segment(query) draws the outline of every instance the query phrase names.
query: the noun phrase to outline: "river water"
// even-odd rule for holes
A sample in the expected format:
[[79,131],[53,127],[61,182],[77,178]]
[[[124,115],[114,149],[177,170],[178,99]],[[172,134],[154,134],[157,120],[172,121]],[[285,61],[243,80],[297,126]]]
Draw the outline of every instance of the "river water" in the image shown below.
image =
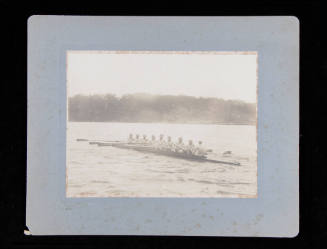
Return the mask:
[[[256,126],[238,125],[188,124],[125,123],[70,122],[67,123],[67,154],[66,193],[67,197],[226,197],[255,198],[257,193],[257,153]],[[174,142],[181,135],[186,142],[189,138],[195,141],[201,140],[206,148],[214,150],[208,157],[214,159],[240,162],[242,166],[236,166],[203,162],[196,162],[111,147],[100,147],[84,142],[75,141],[78,137],[93,140],[126,140],[129,133],[145,134],[149,136],[162,134],[171,136]],[[229,158],[221,155],[225,151],[233,151]]]

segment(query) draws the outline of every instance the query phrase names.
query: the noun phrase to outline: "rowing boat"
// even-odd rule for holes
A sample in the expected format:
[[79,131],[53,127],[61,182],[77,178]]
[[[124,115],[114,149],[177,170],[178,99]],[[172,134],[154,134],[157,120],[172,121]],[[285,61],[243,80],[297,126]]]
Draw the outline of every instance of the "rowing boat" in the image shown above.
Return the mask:
[[215,163],[232,165],[236,166],[240,166],[240,163],[236,162],[221,161],[219,160],[209,159],[204,156],[201,156],[184,153],[181,153],[168,150],[159,150],[151,146],[143,145],[138,145],[122,143],[98,143],[98,146],[110,146],[123,149],[129,149],[141,152],[150,153],[177,158],[193,161],[204,162],[208,162]]

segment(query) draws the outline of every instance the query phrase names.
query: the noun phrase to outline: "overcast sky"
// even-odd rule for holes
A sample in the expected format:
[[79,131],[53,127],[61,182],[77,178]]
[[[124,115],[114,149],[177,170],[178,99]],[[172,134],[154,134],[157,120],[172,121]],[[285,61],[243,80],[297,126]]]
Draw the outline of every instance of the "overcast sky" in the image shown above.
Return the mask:
[[141,93],[179,95],[187,95],[199,97],[214,97],[226,99],[237,99],[249,102],[256,102],[256,81],[257,57],[256,53],[244,54],[217,53],[213,54],[205,53],[186,54],[170,53],[166,54],[158,52],[156,53],[125,53],[94,51],[67,51],[67,78],[68,96],[79,94],[89,95],[90,94],[102,94],[111,93],[120,96],[124,94],[137,93]]

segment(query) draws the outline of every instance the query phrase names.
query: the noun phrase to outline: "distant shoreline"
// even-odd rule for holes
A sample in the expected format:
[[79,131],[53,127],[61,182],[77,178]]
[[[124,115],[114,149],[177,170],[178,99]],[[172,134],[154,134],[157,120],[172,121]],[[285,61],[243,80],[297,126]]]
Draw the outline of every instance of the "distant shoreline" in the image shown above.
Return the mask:
[[257,112],[255,103],[249,103],[238,100],[226,100],[214,98],[199,98],[192,96],[185,96],[138,94],[131,94],[118,97],[112,94],[96,95],[88,96],[78,95],[68,99],[68,118],[70,121],[89,122],[111,122],[134,123],[159,123],[204,124],[244,125],[254,125],[256,122]]
[[140,122],[142,121],[136,122],[117,121],[69,121],[68,119],[68,122],[73,123],[135,123],[154,124],[189,124],[214,125],[241,125],[256,126],[256,123],[222,123],[216,122],[218,123],[208,122],[186,122],[182,123],[178,122]]

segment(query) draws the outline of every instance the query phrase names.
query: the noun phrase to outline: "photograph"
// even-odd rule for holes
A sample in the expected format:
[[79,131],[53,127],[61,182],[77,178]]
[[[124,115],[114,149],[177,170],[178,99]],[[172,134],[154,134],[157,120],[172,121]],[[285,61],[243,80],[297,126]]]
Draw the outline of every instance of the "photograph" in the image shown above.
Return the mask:
[[257,198],[258,189],[257,178],[257,121],[258,51],[110,51],[88,50],[66,50],[67,113],[66,132],[66,198],[112,197],[209,198]]

